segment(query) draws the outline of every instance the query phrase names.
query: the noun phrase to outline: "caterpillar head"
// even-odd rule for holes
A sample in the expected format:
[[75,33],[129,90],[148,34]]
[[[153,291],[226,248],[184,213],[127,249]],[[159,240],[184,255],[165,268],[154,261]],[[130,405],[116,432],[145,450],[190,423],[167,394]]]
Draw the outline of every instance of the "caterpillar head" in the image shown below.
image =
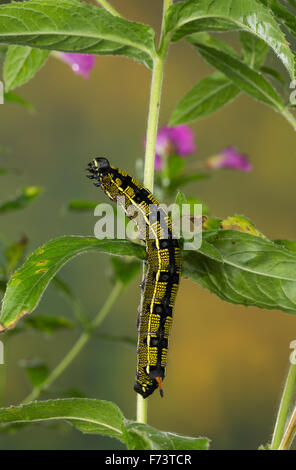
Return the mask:
[[158,388],[160,393],[161,397],[163,397],[163,377],[159,376],[159,375],[154,378],[150,377],[148,374],[144,373],[140,375],[142,376],[137,376],[137,379],[135,384],[134,385],[134,390],[145,398],[146,398],[151,395],[154,391],[154,390]]
[[109,173],[111,168],[110,165],[109,161],[105,158],[94,158],[88,165],[87,171],[91,174],[87,175],[87,177],[91,179],[96,180],[95,186],[96,186],[100,187],[104,177]]

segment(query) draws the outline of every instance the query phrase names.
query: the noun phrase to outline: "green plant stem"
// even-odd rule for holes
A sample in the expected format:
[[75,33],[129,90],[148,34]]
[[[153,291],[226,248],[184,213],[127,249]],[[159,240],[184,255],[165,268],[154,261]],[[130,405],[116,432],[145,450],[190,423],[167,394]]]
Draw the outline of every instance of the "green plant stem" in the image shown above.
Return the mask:
[[144,186],[151,191],[153,191],[154,175],[155,148],[157,135],[159,116],[160,101],[163,77],[164,65],[164,58],[157,55],[154,60],[151,88],[149,109],[147,130],[146,137],[147,135],[145,154],[144,181]]
[[295,407],[290,420],[279,447],[278,450],[289,450],[295,436],[296,430],[296,407]]
[[170,7],[173,2],[173,0],[164,0],[163,16],[165,16],[169,7]]
[[4,406],[5,398],[6,387],[7,375],[7,364],[8,358],[7,360],[8,354],[8,346],[7,341],[5,345],[4,358],[4,364],[0,364],[0,406]]
[[148,399],[144,399],[140,394],[137,394],[137,419],[136,417],[137,422],[147,424],[147,413],[148,403]]
[[110,13],[115,16],[121,17],[121,16],[114,7],[112,7],[108,1],[104,0],[96,0],[98,4],[99,4],[106,10]]
[[92,335],[92,331],[98,327],[103,321],[111,309],[114,303],[123,289],[123,283],[117,282],[111,292],[109,296],[98,314],[92,322],[90,331],[82,333],[76,342],[67,354],[57,366],[43,383],[40,387],[33,389],[31,393],[27,396],[23,402],[24,404],[32,401],[38,398],[41,392],[49,388],[53,383],[59,377],[78,355],[86,344],[90,339]]
[[163,19],[162,24],[160,45],[157,53],[154,59],[151,86],[150,96],[148,117],[146,137],[145,160],[144,173],[144,186],[151,191],[153,191],[154,175],[155,148],[158,128],[160,104],[165,62],[171,37],[164,35],[164,29],[166,12],[173,0],[164,0]]
[[295,391],[296,381],[296,364],[291,364],[286,381],[280,405],[275,427],[272,440],[271,447],[272,450],[277,450],[279,447],[283,437],[291,403]]
[[[164,31],[166,15],[168,9],[172,3],[173,0],[164,0],[163,7],[163,14],[159,49],[154,59],[153,66],[149,106],[146,139],[145,157],[144,176],[144,186],[151,191],[153,191],[154,177],[154,172],[155,150],[158,127],[161,96],[164,68],[170,40],[170,37],[165,35]],[[147,422],[147,412],[148,400],[137,394],[137,421],[146,424]],[[143,297],[142,295],[141,306],[143,303]],[[144,266],[143,272],[145,272],[145,268]]]

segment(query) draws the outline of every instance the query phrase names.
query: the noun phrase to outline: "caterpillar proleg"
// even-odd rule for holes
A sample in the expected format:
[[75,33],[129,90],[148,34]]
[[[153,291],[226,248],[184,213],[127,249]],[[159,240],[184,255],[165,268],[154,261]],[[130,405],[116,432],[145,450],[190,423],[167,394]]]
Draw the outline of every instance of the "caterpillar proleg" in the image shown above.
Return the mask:
[[[132,205],[141,216],[140,228],[144,234],[143,238],[146,245],[146,257],[148,268],[143,285],[143,300],[138,319],[137,371],[134,390],[145,398],[152,394],[155,389],[159,388],[161,396],[163,396],[163,383],[167,361],[168,343],[172,320],[174,304],[180,280],[181,268],[181,257],[179,243],[173,236],[171,219],[152,194],[138,182],[121,170],[112,166],[106,158],[96,158],[88,166],[89,178],[95,180],[95,185],[101,188],[114,203],[119,200],[126,214],[131,218],[129,209]],[[139,225],[139,216],[137,220]]]

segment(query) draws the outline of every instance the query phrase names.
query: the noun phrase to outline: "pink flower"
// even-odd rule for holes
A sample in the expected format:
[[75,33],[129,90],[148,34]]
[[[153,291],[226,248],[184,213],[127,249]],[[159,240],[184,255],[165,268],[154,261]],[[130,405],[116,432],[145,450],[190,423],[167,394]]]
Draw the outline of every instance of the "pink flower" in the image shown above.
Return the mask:
[[223,168],[245,171],[247,172],[252,170],[253,167],[249,161],[248,156],[239,153],[235,148],[230,146],[222,150],[219,155],[211,157],[205,162],[205,166],[209,169],[213,170]]
[[163,165],[163,161],[171,155],[169,154],[175,153],[181,156],[186,156],[191,154],[195,151],[194,134],[192,130],[188,126],[184,125],[178,125],[180,126],[170,127],[165,126],[160,129],[157,135],[156,147],[155,164],[155,169],[160,170]]
[[60,55],[63,61],[64,61],[70,65],[73,71],[77,74],[82,75],[86,80],[89,76],[89,74],[96,62],[96,57],[90,54],[70,53],[66,53],[62,52]]

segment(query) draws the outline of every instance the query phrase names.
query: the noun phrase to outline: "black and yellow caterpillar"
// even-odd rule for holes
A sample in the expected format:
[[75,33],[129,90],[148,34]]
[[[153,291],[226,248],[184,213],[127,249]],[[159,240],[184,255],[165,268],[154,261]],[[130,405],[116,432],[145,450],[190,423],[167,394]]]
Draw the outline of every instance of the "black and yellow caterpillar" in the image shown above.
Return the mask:
[[[137,210],[138,223],[144,231],[144,238],[146,245],[146,258],[148,265],[148,269],[143,285],[143,300],[140,311],[138,321],[137,372],[134,390],[145,398],[152,394],[155,389],[159,388],[161,396],[163,396],[163,380],[165,376],[165,369],[167,362],[168,342],[172,321],[173,309],[181,274],[181,257],[178,239],[173,238],[171,219],[162,208],[151,192],[123,171],[112,166],[106,158],[98,158],[89,163],[87,170],[91,173],[87,176],[95,181],[95,186],[101,187],[111,200],[117,203],[119,197],[120,204],[129,218],[135,218],[129,214],[131,205]],[[143,222],[139,224],[139,213]]]

